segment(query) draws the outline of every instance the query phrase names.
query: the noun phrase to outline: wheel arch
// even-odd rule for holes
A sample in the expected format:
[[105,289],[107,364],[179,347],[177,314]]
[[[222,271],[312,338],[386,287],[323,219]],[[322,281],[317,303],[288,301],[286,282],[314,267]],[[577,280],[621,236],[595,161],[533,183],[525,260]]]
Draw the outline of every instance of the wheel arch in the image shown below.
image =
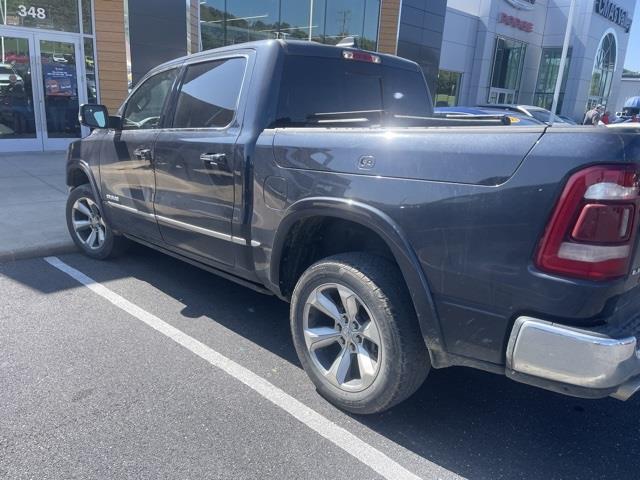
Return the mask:
[[75,159],[68,162],[66,169],[66,183],[69,188],[74,188],[80,185],[80,179],[86,179],[90,186],[96,199],[102,208],[102,200],[97,182],[89,165],[86,161],[79,159]]
[[437,312],[428,282],[417,257],[400,226],[390,217],[380,210],[364,203],[351,200],[327,197],[311,197],[300,200],[289,207],[276,232],[271,257],[270,282],[280,288],[281,282],[281,264],[286,244],[292,229],[302,221],[314,218],[332,218],[354,223],[372,231],[380,237],[391,253],[400,270],[410,294],[424,340],[429,349],[432,362],[437,365],[439,359],[444,352],[444,345]]
[[97,181],[89,164],[85,160],[79,159],[74,159],[67,162],[66,173],[66,184],[71,189],[80,185],[80,179],[86,179],[89,184],[95,199],[99,206],[104,216],[109,220],[108,209],[105,209],[98,182]]

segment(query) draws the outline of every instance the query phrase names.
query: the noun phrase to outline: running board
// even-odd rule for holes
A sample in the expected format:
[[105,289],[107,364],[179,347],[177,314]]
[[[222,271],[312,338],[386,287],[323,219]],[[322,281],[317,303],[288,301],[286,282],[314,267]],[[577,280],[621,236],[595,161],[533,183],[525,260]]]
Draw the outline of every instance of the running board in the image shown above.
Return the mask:
[[265,295],[274,296],[273,292],[258,284],[241,278],[186,256],[170,250],[134,236],[122,233],[124,236],[130,240],[168,255],[172,257],[185,262],[213,274]]

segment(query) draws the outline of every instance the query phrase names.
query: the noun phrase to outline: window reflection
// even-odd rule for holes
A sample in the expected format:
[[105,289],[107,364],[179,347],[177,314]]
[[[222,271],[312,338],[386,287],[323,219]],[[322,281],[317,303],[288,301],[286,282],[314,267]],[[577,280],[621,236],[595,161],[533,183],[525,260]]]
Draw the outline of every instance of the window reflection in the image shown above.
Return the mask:
[[201,2],[201,34],[203,49],[209,49],[242,42],[277,38],[306,40],[311,39],[318,42],[334,44],[346,36],[353,36],[357,38],[361,47],[370,50],[375,50],[377,45],[377,34],[380,4],[380,0],[265,0],[257,1],[235,0],[207,0]]
[[435,103],[436,107],[456,106],[458,103],[458,98],[462,74],[458,72],[440,70],[438,76]]
[[608,101],[609,96],[616,63],[617,52],[616,41],[613,34],[608,33],[601,40],[596,56],[589,93],[587,109],[591,109],[598,104],[606,105]]
[[46,115],[47,133],[49,138],[73,138],[80,137],[80,127],[77,117],[79,107],[78,96],[78,78],[76,67],[75,47],[72,43],[41,40],[40,45],[43,80],[44,102]]
[[0,37],[2,55],[0,59],[0,138],[4,139],[11,138],[35,138],[36,132],[34,116],[32,88],[28,41],[24,38]]
[[89,38],[85,38],[84,41],[85,65],[86,76],[87,96],[88,103],[98,103],[97,98],[97,87],[95,69],[95,59],[93,45],[93,39]]
[[[534,105],[539,106],[548,110],[552,108],[554,92],[560,65],[561,59],[562,48],[557,47],[543,48],[534,97]],[[562,83],[558,101],[557,112],[561,111],[565,88],[567,81],[569,67],[572,51],[569,47],[565,64]]]
[[92,17],[91,0],[81,0],[82,14],[82,18],[83,34],[92,34]]

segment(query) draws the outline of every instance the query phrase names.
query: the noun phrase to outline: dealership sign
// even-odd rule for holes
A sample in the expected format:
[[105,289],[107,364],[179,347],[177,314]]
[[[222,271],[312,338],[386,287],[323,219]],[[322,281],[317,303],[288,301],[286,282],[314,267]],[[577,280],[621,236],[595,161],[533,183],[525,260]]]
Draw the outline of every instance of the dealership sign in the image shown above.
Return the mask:
[[594,5],[595,12],[615,23],[623,28],[628,34],[632,21],[628,12],[611,1],[609,0],[596,0]]
[[499,16],[498,22],[518,29],[527,32],[532,32],[534,25],[532,22],[526,21],[513,16],[507,14],[502,11]]
[[531,10],[533,9],[536,2],[536,0],[507,0],[505,1],[517,9],[526,10]]

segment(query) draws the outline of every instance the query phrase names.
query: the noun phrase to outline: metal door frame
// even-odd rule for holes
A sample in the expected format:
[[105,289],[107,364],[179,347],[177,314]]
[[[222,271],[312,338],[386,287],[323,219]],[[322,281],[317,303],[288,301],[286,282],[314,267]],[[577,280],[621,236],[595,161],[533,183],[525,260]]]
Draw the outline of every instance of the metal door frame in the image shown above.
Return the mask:
[[505,103],[510,104],[514,104],[518,103],[518,90],[514,89],[509,89],[494,87],[489,87],[488,103],[492,104],[491,97],[494,92],[498,98],[500,94],[508,95],[512,95],[512,101],[510,102],[506,101],[502,102],[497,101],[494,103],[498,104]]
[[[43,75],[40,53],[40,40],[55,41],[73,44],[75,49],[76,67],[76,77],[78,92],[78,100],[79,106],[87,102],[85,62],[84,61],[84,43],[81,35],[63,32],[56,32],[49,30],[35,31],[31,29],[27,30],[23,28],[0,25],[0,36],[15,37],[28,40],[29,52],[29,63],[31,71],[31,77],[36,134],[36,138],[20,139],[12,139],[0,140],[0,151],[8,152],[13,151],[38,151],[65,150],[71,142],[78,138],[48,138],[46,124],[46,113],[44,107]],[[81,126],[81,133],[79,138],[88,135],[89,131],[87,127]]]
[[47,132],[47,126],[45,106],[44,102],[43,73],[41,59],[40,41],[50,41],[73,44],[75,49],[76,75],[76,79],[78,95],[78,106],[87,102],[87,94],[85,86],[86,79],[84,68],[84,54],[82,42],[80,37],[76,35],[67,33],[33,32],[36,51],[37,65],[36,65],[39,84],[39,99],[41,116],[40,116],[42,136],[42,148],[44,151],[55,150],[66,150],[69,144],[78,138],[85,136],[89,133],[87,127],[81,126],[80,137],[58,138],[49,138]]
[[26,39],[28,43],[29,53],[29,63],[31,74],[32,100],[33,104],[36,134],[36,138],[8,139],[0,139],[0,151],[6,152],[15,151],[37,151],[43,149],[43,140],[41,103],[41,86],[37,71],[36,65],[38,61],[35,50],[35,39],[33,33],[22,29],[12,28],[0,24],[0,36]]

